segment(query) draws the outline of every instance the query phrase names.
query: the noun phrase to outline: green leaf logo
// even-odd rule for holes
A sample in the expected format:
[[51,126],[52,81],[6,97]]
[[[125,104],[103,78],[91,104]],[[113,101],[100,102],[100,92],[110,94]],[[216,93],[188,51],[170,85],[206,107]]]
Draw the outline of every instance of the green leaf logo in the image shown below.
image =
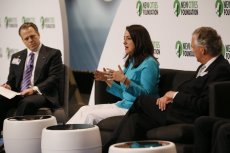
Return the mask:
[[217,13],[218,17],[222,17],[221,16],[223,13],[224,7],[223,9],[223,4],[222,0],[216,0],[215,7],[216,11],[216,15]]
[[175,47],[177,56],[180,58],[182,54],[183,50],[182,43],[179,41],[177,41]]
[[23,15],[22,19],[22,23],[25,23],[26,21],[26,19]]
[[181,8],[179,0],[175,0],[173,6],[174,10],[174,14],[178,17],[180,13]]
[[44,29],[45,24],[45,20],[43,16],[40,18],[40,21],[42,29]]
[[142,7],[142,2],[139,0],[138,0],[136,4],[136,8],[138,16],[141,16],[142,15],[143,5]]
[[224,57],[226,53],[225,45],[223,44],[222,44],[222,51],[221,52]]
[[5,27],[8,28],[9,22],[7,17],[6,16],[4,22],[5,20]]

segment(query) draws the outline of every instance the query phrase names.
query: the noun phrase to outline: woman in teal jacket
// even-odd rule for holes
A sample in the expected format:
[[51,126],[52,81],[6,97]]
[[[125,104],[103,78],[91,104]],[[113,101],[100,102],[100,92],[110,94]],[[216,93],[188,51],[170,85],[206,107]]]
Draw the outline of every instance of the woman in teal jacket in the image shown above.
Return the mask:
[[104,81],[108,84],[107,91],[116,96],[121,98],[122,100],[117,102],[113,104],[104,104],[89,106],[89,105],[81,107],[75,114],[66,124],[96,124],[103,119],[114,116],[125,115],[128,110],[131,106],[137,97],[141,95],[151,95],[156,98],[158,97],[159,70],[159,64],[157,60],[153,55],[154,48],[149,34],[145,27],[141,25],[132,25],[126,27],[124,37],[125,57],[126,61],[124,71],[118,64],[118,70],[113,70],[108,68],[104,68],[103,71],[95,71],[95,80]]

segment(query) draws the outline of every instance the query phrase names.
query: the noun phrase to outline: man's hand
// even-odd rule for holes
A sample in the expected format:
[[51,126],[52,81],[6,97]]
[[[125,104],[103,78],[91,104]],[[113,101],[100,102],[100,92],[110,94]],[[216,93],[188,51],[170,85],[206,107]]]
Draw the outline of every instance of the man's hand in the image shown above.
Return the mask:
[[164,97],[165,96],[172,99],[173,101],[174,95],[177,93],[174,91],[169,91],[166,93],[165,93]]
[[160,110],[163,111],[166,109],[167,104],[171,103],[173,101],[173,97],[176,92],[174,91],[169,91],[162,97],[157,99],[156,105],[158,105]]
[[157,99],[156,106],[157,104],[159,108],[162,112],[163,111],[166,109],[166,105],[171,102],[169,98],[168,100],[168,98],[163,96],[163,97]]
[[23,96],[33,95],[34,93],[34,92],[33,88],[29,88],[24,90],[21,92],[22,97]]
[[11,90],[11,89],[10,85],[9,85],[5,83],[6,84],[0,85],[3,87],[7,89]]

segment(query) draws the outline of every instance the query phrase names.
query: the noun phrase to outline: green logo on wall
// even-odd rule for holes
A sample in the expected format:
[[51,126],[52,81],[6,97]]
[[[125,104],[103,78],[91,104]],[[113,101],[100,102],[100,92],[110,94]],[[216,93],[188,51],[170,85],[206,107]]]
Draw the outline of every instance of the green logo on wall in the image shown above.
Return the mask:
[[222,15],[229,16],[230,14],[230,1],[216,0],[215,7],[216,14],[218,15],[218,17],[224,16]]
[[158,2],[150,0],[151,1],[147,0],[149,1],[144,1],[138,0],[136,4],[136,14],[137,12],[138,16],[145,15],[158,15],[159,13],[159,9],[158,11],[159,5],[158,7]]
[[140,0],[138,0],[136,4],[136,8],[138,16],[141,16],[143,8],[142,3]]
[[179,0],[175,0],[173,6],[174,10],[174,14],[178,17],[179,16],[181,7],[180,4]]
[[199,8],[198,1],[196,0],[174,0],[173,6],[174,12],[174,14],[178,17],[180,15],[198,15],[199,13]]
[[15,17],[7,17],[7,15],[4,19],[6,29],[7,28],[17,28],[18,24],[17,22],[17,18]]
[[2,49],[0,47],[0,58],[4,57],[3,56]]
[[40,18],[41,28],[44,29],[45,24],[45,20],[43,16]]
[[189,57],[187,58],[192,57],[196,56],[194,54],[194,53],[191,48],[191,43],[189,42],[183,42],[178,40],[176,43],[175,47],[176,53],[176,54],[180,59],[183,55],[183,57]]
[[181,57],[183,51],[183,47],[181,42],[179,41],[176,42],[175,50],[176,48],[176,53],[179,58]]
[[220,18],[223,13],[224,9],[222,0],[216,0],[215,6],[216,10],[216,13]]
[[225,46],[223,43],[222,48],[222,54],[229,62],[230,60],[230,45],[229,44],[225,44]]
[[23,16],[21,20],[22,23],[31,22],[35,23],[35,18],[31,17],[27,17]]
[[12,55],[13,54],[19,51],[18,49],[11,48],[7,47],[6,50],[7,59],[10,59]]
[[43,29],[46,28],[55,28],[56,27],[55,24],[55,18],[53,17],[45,17],[41,16],[40,19],[41,28]]
[[5,27],[8,28],[8,23],[9,25],[8,18],[6,16],[4,22],[5,20]]
[[159,58],[160,54],[160,42],[158,41],[153,41],[152,44],[153,42],[154,49],[154,53],[153,53],[156,58]]
[[223,56],[225,56],[226,52],[224,44],[222,44],[222,51],[221,51]]

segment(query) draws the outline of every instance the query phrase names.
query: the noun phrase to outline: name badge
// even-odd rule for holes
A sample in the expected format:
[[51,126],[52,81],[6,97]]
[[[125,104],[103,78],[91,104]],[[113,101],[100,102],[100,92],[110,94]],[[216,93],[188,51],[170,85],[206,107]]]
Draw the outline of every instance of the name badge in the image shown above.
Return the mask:
[[12,63],[12,64],[19,65],[21,61],[21,59],[17,58],[13,58]]

